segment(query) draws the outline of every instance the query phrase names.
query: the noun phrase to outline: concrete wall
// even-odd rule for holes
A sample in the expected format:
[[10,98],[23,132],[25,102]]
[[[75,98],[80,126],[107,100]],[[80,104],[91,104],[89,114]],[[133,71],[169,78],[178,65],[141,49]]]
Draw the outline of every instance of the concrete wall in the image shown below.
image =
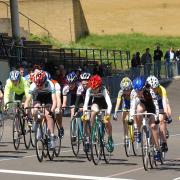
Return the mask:
[[[87,24],[84,18],[83,12],[79,0],[19,0],[19,11],[23,13],[50,31],[52,36],[62,41],[74,41],[88,33],[88,29]],[[47,35],[46,31],[43,30],[36,25],[30,22],[30,32],[34,34],[40,34]],[[20,15],[20,26],[23,26],[27,31],[28,29],[28,23],[27,19]],[[0,3],[0,9],[2,9],[2,11],[0,11],[0,17],[6,17],[7,15],[6,5]]]
[[0,58],[0,79],[4,85],[5,83],[7,78],[8,78],[10,70],[9,65],[7,60],[1,60]]

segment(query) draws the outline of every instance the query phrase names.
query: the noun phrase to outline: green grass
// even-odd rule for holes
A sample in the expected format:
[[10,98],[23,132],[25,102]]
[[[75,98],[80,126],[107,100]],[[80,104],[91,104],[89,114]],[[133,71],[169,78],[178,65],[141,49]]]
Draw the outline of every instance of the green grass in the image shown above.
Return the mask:
[[32,35],[30,36],[30,40],[36,40],[40,41],[44,44],[50,44],[57,48],[65,47],[72,48],[89,48],[110,49],[114,49],[129,50],[131,53],[131,55],[137,51],[138,51],[142,54],[148,46],[150,48],[150,52],[153,54],[155,47],[159,44],[164,52],[172,46],[175,50],[180,47],[180,37],[162,36],[150,36],[142,34],[137,33],[133,33],[131,34],[127,34],[107,35],[97,35],[93,34],[84,38],[82,38],[77,42],[75,44],[75,42],[67,44],[58,41],[58,40],[44,36],[38,37],[40,36]]

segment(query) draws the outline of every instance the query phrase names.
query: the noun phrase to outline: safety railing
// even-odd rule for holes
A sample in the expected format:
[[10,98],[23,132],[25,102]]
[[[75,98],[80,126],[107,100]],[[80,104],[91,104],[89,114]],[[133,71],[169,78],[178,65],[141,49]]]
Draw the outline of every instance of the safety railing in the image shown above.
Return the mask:
[[[50,34],[49,30],[48,30],[44,27],[42,26],[38,23],[24,14],[23,13],[19,11],[19,14],[27,19],[27,23],[28,31],[29,35],[31,33],[30,22],[31,22],[36,25],[40,28],[47,32],[47,35],[50,36]],[[3,1],[0,1],[0,3],[5,5],[7,10],[6,9],[7,17],[8,19],[9,16],[9,9],[10,5],[7,3]]]

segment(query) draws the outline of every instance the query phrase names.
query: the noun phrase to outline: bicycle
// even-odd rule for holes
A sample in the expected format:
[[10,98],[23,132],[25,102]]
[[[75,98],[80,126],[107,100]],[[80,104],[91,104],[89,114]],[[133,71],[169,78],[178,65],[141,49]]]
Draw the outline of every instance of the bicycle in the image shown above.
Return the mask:
[[137,113],[133,115],[136,116],[142,115],[143,117],[141,129],[141,145],[142,157],[144,170],[146,171],[151,168],[151,169],[155,167],[157,165],[155,160],[154,159],[155,152],[155,148],[154,146],[152,134],[151,130],[149,126],[149,116],[155,116],[155,114],[151,113],[150,113],[144,112],[146,113]]
[[21,101],[11,101],[5,104],[5,106],[6,108],[8,104],[14,104],[16,105],[14,110],[13,110],[15,114],[13,121],[13,143],[15,150],[18,150],[19,148],[20,142],[20,138],[21,140],[23,135],[24,142],[26,149],[29,149],[30,145],[30,130],[29,123],[27,118],[25,118],[25,114],[23,106],[21,105]]
[[0,143],[3,137],[4,131],[4,116],[7,114],[5,112],[1,112],[0,115]]
[[[105,111],[107,111],[102,109],[96,116],[95,120],[92,125],[91,128],[91,157],[95,165],[98,165],[100,160],[101,160],[103,154],[104,159],[107,165],[110,161],[111,157],[111,152],[109,152],[107,148],[108,144],[108,137],[106,129],[106,127],[103,121],[102,116],[105,112]],[[85,112],[92,112],[92,110],[88,110]]]
[[[45,158],[48,156],[50,160],[53,160],[54,158],[54,156],[58,156],[60,152],[60,148],[61,144],[59,140],[58,134],[55,134],[54,139],[55,137],[55,143],[60,145],[57,146],[56,144],[54,148],[51,148],[50,145],[50,141],[49,132],[47,126],[47,122],[45,116],[45,111],[46,107],[43,103],[42,106],[34,107],[27,107],[33,109],[34,108],[38,109],[37,114],[37,119],[35,120],[37,124],[36,123],[35,140],[35,145],[37,158],[39,162],[42,162],[43,160],[43,158]],[[54,120],[54,115],[52,115],[52,116]],[[56,122],[55,125],[57,126]],[[56,133],[58,133],[57,130]],[[58,149],[57,151],[55,150]],[[57,142],[58,140],[58,144]]]
[[[139,143],[137,141],[135,135],[134,137],[134,132],[135,126],[133,125],[128,124],[129,114],[128,117],[125,119],[125,123],[127,123],[128,133],[124,138],[124,147],[126,156],[129,157],[131,153],[132,151],[134,155],[135,156],[139,154]],[[129,112],[129,110],[127,109],[121,109],[123,110],[118,110],[117,113],[120,112]]]

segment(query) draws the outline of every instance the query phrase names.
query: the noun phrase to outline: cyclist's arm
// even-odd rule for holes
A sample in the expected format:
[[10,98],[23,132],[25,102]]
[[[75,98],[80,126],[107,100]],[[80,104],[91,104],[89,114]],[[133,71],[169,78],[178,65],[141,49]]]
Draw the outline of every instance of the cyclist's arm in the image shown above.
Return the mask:
[[25,108],[29,107],[30,101],[31,103],[32,95],[30,94],[29,93],[26,97],[25,103],[24,104],[24,108]]
[[52,105],[51,110],[53,113],[55,109],[57,104],[56,97],[56,93],[54,93],[56,92],[52,93],[51,98],[52,96]]
[[83,90],[81,85],[79,86],[78,86],[76,94],[75,108],[75,111],[77,111],[79,103],[82,93]]
[[118,95],[115,108],[115,114],[117,112],[121,103],[122,97],[122,90],[120,90],[118,94]]
[[155,107],[156,113],[156,117],[159,117],[159,107],[156,94],[154,92],[150,87],[150,93],[152,97],[153,102]]
[[135,114],[136,107],[136,103],[137,99],[136,101],[137,96],[137,92],[136,94],[135,90],[133,90],[131,91],[130,100],[130,118],[133,118],[134,113]]
[[112,104],[110,98],[110,97],[106,89],[104,89],[103,93],[108,107],[107,108],[107,115],[110,115],[111,113],[112,108]]
[[58,83],[55,84],[56,96],[57,104],[57,108],[60,109],[62,104],[61,103],[61,91],[60,84]]
[[67,103],[67,95],[69,91],[69,87],[67,85],[65,86],[64,87],[62,91],[63,97],[63,102],[62,107],[66,107]]
[[3,93],[0,89],[0,99],[4,98],[3,97]]
[[91,88],[87,89],[85,99],[83,108],[83,112],[86,112],[84,111],[88,110],[88,106],[90,98],[90,89]]

